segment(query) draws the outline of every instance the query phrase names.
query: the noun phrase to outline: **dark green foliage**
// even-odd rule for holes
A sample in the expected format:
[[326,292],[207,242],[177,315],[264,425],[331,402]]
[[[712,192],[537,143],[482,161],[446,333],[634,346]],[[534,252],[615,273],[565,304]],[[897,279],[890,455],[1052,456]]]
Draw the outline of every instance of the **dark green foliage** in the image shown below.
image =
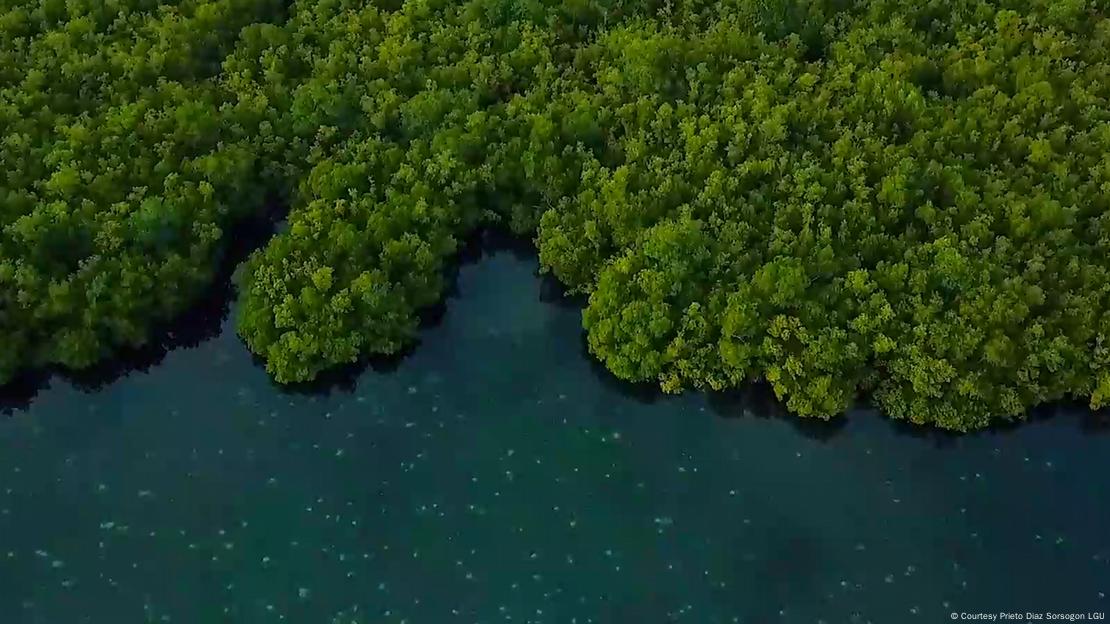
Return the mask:
[[242,268],[240,332],[280,382],[300,381],[365,354],[394,352],[415,338],[418,311],[441,298],[444,268],[461,238],[480,225],[499,223],[537,240],[542,267],[590,300],[583,317],[591,351],[622,379],[659,382],[664,389],[725,388],[764,378],[798,415],[829,418],[868,392],[891,417],[964,431],[1024,414],[1030,406],[1065,396],[1087,397],[1095,408],[1110,402],[1110,24],[1103,1],[933,0],[714,0],[651,2],[514,0],[416,1],[297,0],[284,18],[275,2],[236,0],[181,2],[0,2],[0,165],[0,378],[27,364],[87,365],[114,347],[143,341],[150,321],[176,312],[204,286],[228,225],[273,192],[292,206],[288,226]]
[[237,107],[213,84],[223,56],[234,46],[240,27],[274,15],[280,4],[275,0],[196,0],[172,4],[138,0],[85,0],[22,2],[0,1],[0,373],[1,381],[20,366],[57,363],[72,367],[87,366],[119,346],[143,344],[152,322],[175,314],[207,286],[225,227],[260,201],[263,190],[255,181],[256,151],[250,144],[256,131],[239,124]]

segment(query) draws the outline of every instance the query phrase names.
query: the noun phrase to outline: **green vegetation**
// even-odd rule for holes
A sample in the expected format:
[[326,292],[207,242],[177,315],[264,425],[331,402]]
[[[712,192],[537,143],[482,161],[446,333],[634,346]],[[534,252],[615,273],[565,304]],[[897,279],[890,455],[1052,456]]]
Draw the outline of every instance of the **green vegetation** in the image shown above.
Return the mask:
[[228,227],[275,193],[291,205],[288,226],[242,268],[240,333],[279,382],[300,381],[366,354],[394,352],[415,338],[417,312],[442,297],[444,269],[462,238],[479,226],[500,224],[537,240],[542,267],[590,300],[583,317],[591,351],[622,379],[658,382],[665,389],[726,388],[765,378],[793,413],[827,419],[867,393],[892,417],[964,431],[1021,415],[1038,403],[1068,396],[1086,398],[1096,408],[1110,401],[1110,8],[1100,0],[744,0],[654,2],[501,0],[375,2],[226,0],[81,2],[0,0],[0,379],[21,367],[53,363],[84,367],[118,346],[142,343],[152,322],[180,311],[208,281]]
[[152,323],[178,313],[208,286],[227,226],[260,204],[265,190],[255,174],[258,129],[251,126],[251,115],[214,82],[223,56],[234,47],[241,27],[279,13],[278,0],[204,0],[167,6],[148,0],[46,0],[31,2],[0,0],[0,382],[21,367],[55,363],[71,367],[86,367],[121,346],[143,344]]

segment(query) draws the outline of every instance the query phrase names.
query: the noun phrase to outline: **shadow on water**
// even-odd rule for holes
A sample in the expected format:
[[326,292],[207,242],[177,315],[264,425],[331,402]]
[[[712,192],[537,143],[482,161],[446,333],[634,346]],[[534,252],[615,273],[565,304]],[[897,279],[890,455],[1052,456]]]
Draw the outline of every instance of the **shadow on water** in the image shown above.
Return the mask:
[[[94,392],[134,372],[144,372],[160,363],[171,350],[194,347],[219,335],[229,314],[234,292],[232,274],[245,259],[274,235],[286,211],[282,204],[271,198],[262,211],[232,228],[228,236],[230,242],[219,260],[211,285],[197,302],[171,321],[155,325],[150,343],[143,347],[125,349],[85,370],[71,370],[55,367],[25,371],[0,389],[0,416],[27,408],[55,377],[68,381],[81,391]],[[1110,409],[1093,411],[1080,401],[1059,401],[1032,409],[1026,418],[1001,422],[979,432],[961,434],[883,417],[876,409],[854,410],[851,414],[830,419],[801,418],[790,414],[765,382],[758,382],[736,389],[705,393],[711,411],[723,419],[757,418],[786,420],[802,436],[826,442],[845,430],[850,418],[883,418],[897,434],[927,440],[937,447],[949,447],[965,436],[1009,435],[1030,423],[1077,416],[1079,429],[1087,435],[1104,435],[1110,432]],[[460,297],[459,280],[461,268],[477,264],[495,253],[509,252],[518,260],[535,263],[538,254],[532,241],[499,227],[482,227],[463,240],[455,259],[448,263],[444,277],[444,295],[439,302],[418,312],[418,328],[422,331],[441,325],[451,300]],[[368,356],[349,364],[327,369],[310,382],[274,386],[280,392],[315,395],[353,392],[360,376],[368,370],[390,374],[420,346],[419,337],[394,354]],[[589,352],[585,332],[579,335],[581,354],[602,386],[616,394],[642,404],[654,404],[668,397],[655,383],[621,381]],[[551,274],[536,274],[540,282],[540,301],[563,308],[581,310],[588,304],[586,296],[569,293]],[[255,355],[254,362],[261,368],[265,363]]]
[[1027,421],[1019,421],[1012,423],[1008,423],[1002,431],[1018,430],[1024,422],[1043,421],[1051,419],[1077,419],[1077,424],[1081,432],[1087,435],[1103,435],[1110,434],[1110,408],[1104,408],[1097,410],[1092,410],[1088,402],[1082,400],[1068,399],[1039,406],[1032,411]]
[[[350,394],[355,391],[359,379],[368,369],[382,374],[393,372],[420,346],[420,333],[441,325],[447,312],[451,301],[460,298],[459,280],[461,268],[479,263],[493,254],[507,251],[520,260],[535,261],[536,251],[530,240],[512,234],[500,228],[480,228],[462,241],[454,259],[448,263],[445,270],[443,294],[438,302],[418,311],[417,337],[395,353],[366,355],[351,363],[332,367],[320,373],[311,381],[283,385],[274,382],[273,387],[280,392],[298,395],[324,395],[334,393]],[[253,361],[260,367],[265,368],[265,361],[254,354]]]
[[54,366],[24,372],[0,389],[0,415],[28,408],[39,393],[50,385],[51,380],[56,377],[67,381],[83,392],[95,392],[135,372],[144,372],[161,363],[169,352],[177,349],[194,347],[219,335],[229,313],[234,294],[233,273],[248,256],[271,238],[285,213],[285,206],[271,198],[262,210],[229,229],[227,245],[218,259],[211,284],[192,305],[171,320],[154,324],[150,333],[151,339],[145,346],[121,349],[87,369],[75,370]]
[[569,293],[553,274],[547,273],[539,275],[540,285],[539,301],[562,308],[580,311],[585,308],[588,302],[588,296],[581,294]]
[[876,409],[872,417],[884,419],[888,426],[897,436],[914,438],[929,443],[935,448],[951,448],[963,437],[979,434],[973,433],[963,434],[926,425],[921,425],[907,421],[891,419]]
[[[937,449],[955,445],[958,441],[976,437],[1003,437],[1015,435],[1038,423],[1044,424],[1050,422],[1057,424],[1072,425],[1065,420],[1076,419],[1075,425],[1083,435],[1104,435],[1110,432],[1110,410],[1106,409],[1092,411],[1086,402],[1074,400],[1062,400],[1036,406],[1031,409],[1022,417],[996,421],[986,428],[966,433],[940,429],[931,426],[914,424],[909,422],[886,419],[896,434],[930,441]],[[875,417],[886,418],[879,413]]]
[[25,408],[29,406],[39,392],[47,387],[51,376],[48,372],[37,370],[21,372],[16,377],[0,388],[0,415],[6,415]]
[[1081,419],[1080,426],[1082,431],[1087,434],[1098,435],[1106,435],[1110,434],[1110,408],[1104,408],[1097,411],[1092,411],[1084,406],[1077,409],[1085,409],[1084,415]]
[[[762,382],[746,383],[743,387],[704,393],[710,411],[718,417],[728,420],[750,419],[783,420],[802,435],[815,440],[828,441],[844,430],[848,422],[847,417],[842,416],[827,420],[812,418],[801,418],[790,413],[776,397],[768,384]],[[619,379],[597,358],[590,354],[586,336],[581,336],[581,352],[598,382],[609,391],[641,404],[649,405],[665,400],[671,396],[661,390],[657,383],[645,382],[632,382]]]
[[518,260],[535,261],[536,253],[533,243],[529,240],[512,234],[500,228],[486,228],[479,229],[461,241],[456,257],[448,263],[444,276],[444,288],[443,295],[437,303],[424,309],[419,312],[419,329],[423,330],[438,326],[446,313],[449,300],[457,299],[460,295],[459,286],[459,277],[462,268],[480,263],[484,259],[498,252],[509,252]]
[[[1034,423],[1077,418],[1076,424],[1084,435],[1110,435],[1110,408],[1093,411],[1082,401],[1059,401],[1035,407],[1023,418],[997,422],[984,430],[962,433],[888,418],[866,397],[846,414],[829,419],[799,417],[789,412],[767,383],[761,382],[746,383],[743,387],[704,393],[710,410],[719,417],[730,420],[753,418],[785,421],[796,431],[805,437],[823,442],[831,440],[846,430],[852,419],[870,418],[883,420],[897,435],[916,438],[928,442],[936,448],[952,448],[959,440],[977,436],[1004,436],[1013,434]],[[645,382],[634,383],[619,379],[589,352],[586,336],[581,336],[581,352],[600,384],[610,391],[641,404],[653,404],[669,397],[656,384]]]
[[[271,386],[278,392],[294,395],[326,395],[334,393],[350,394],[355,391],[359,378],[368,370],[386,374],[396,371],[404,360],[415,351],[419,344],[418,340],[407,345],[399,351],[391,354],[375,354],[362,357],[351,363],[331,367],[319,373],[313,380],[286,384],[279,384],[271,379]],[[257,355],[252,354],[252,361],[260,368],[265,368],[265,361]]]
[[[743,387],[704,393],[710,410],[718,417],[729,420],[751,418],[785,421],[801,434],[815,440],[828,441],[844,430],[848,421],[846,415],[826,420],[798,417],[788,412],[766,383],[746,383]],[[597,358],[590,353],[584,332],[580,339],[582,356],[587,362],[596,379],[607,390],[641,404],[649,405],[665,400],[671,396],[661,390],[658,384],[650,382],[632,382],[619,379]]]
[[707,393],[707,401],[711,410],[721,418],[728,419],[755,418],[781,420],[788,422],[792,428],[805,437],[824,442],[830,440],[843,431],[848,423],[848,416],[840,416],[827,420],[799,417],[790,413],[774,393],[770,386],[764,382],[748,383],[742,388]]
[[[84,392],[95,392],[132,373],[147,371],[161,362],[171,350],[194,347],[219,335],[229,314],[234,295],[233,274],[240,264],[274,235],[286,211],[284,206],[272,200],[267,202],[265,210],[231,229],[229,236],[230,243],[218,263],[214,278],[199,300],[169,322],[158,324],[151,331],[152,340],[144,347],[123,349],[85,370],[71,370],[56,366],[23,372],[0,389],[0,414],[7,414],[27,408],[55,376],[65,380]],[[455,261],[450,262],[445,273],[444,295],[439,302],[418,312],[418,330],[425,330],[439,325],[446,313],[449,300],[459,297],[458,279],[461,267],[478,263],[493,253],[508,251],[520,260],[535,260],[536,252],[531,241],[497,228],[482,228],[464,240]],[[333,367],[319,374],[313,381],[285,385],[273,384],[277,391],[303,395],[353,392],[359,377],[368,369],[383,373],[393,372],[419,345],[419,338],[394,354],[372,354],[349,364]],[[253,362],[262,369],[266,363],[256,355],[252,355]]]
[[649,405],[665,399],[669,396],[659,388],[658,384],[647,382],[633,382],[620,379],[613,373],[596,357],[590,353],[586,335],[583,331],[579,337],[581,357],[587,362],[593,375],[604,388],[616,394],[640,404]]

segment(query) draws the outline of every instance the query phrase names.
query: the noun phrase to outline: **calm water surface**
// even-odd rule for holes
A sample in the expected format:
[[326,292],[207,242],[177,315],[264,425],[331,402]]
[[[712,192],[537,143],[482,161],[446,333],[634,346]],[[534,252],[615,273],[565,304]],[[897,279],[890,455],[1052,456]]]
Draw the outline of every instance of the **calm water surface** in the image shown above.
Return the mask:
[[502,251],[461,269],[457,295],[414,353],[391,366],[366,369],[350,384],[297,394],[275,388],[228,327],[199,346],[171,351],[159,364],[88,392],[59,377],[0,419],[0,623],[123,624],[132,622],[369,624],[376,623],[940,622],[954,611],[1109,611],[1110,598],[1110,436],[1080,409],[1053,408],[1041,419],[1009,431],[957,438],[916,435],[861,409],[832,426],[800,426],[772,404],[746,396],[664,398],[619,386],[583,353],[578,308],[542,297],[533,259]]

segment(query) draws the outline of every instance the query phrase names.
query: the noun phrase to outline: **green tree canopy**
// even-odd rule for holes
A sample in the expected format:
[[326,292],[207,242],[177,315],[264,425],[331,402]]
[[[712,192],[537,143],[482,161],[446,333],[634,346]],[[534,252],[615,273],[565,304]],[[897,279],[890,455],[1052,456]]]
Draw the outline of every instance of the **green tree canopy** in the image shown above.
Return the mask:
[[152,322],[182,310],[209,281],[228,228],[273,193],[289,202],[289,223],[240,270],[240,333],[279,382],[301,381],[367,354],[395,352],[415,338],[418,312],[442,297],[444,270],[463,238],[478,227],[500,224],[536,241],[542,268],[589,299],[583,318],[591,352],[621,379],[659,383],[665,390],[722,389],[764,379],[797,415],[830,418],[867,394],[891,417],[963,431],[1022,416],[1033,405],[1064,397],[1086,398],[1094,408],[1110,403],[1110,8],[1101,0],[678,0],[671,2],[515,0],[328,0],[0,1],[0,380],[27,365],[86,366],[120,346],[143,342]]

